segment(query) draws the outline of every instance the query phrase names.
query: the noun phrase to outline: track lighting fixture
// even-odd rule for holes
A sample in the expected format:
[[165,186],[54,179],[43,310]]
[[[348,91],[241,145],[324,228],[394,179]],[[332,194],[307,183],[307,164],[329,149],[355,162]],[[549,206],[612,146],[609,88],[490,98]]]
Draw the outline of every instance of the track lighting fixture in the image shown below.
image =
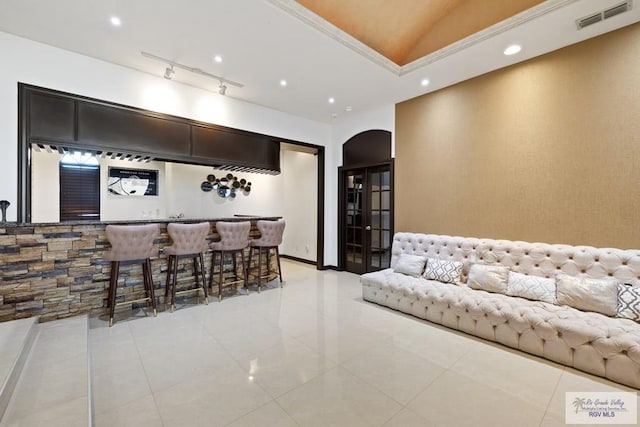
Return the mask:
[[173,65],[170,64],[170,67],[167,67],[164,74],[164,78],[169,80],[172,79],[172,76],[175,72],[173,68]]
[[225,96],[228,85],[240,88],[244,87],[243,84],[220,77],[197,68],[190,67],[165,58],[160,57],[146,52],[140,52],[143,56],[170,65],[165,69],[164,78],[170,80],[175,72],[174,68],[178,68],[184,70],[203,76],[211,78],[219,81],[218,93]]

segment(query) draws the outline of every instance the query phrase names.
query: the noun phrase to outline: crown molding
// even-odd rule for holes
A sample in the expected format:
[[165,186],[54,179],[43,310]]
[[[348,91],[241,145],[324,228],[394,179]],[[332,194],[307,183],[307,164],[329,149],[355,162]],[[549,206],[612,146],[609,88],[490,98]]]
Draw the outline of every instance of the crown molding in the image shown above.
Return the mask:
[[301,21],[371,61],[397,75],[400,75],[400,66],[339,28],[303,6],[294,0],[266,0],[268,2]]
[[294,0],[266,0],[270,3],[292,16],[324,34],[362,56],[396,75],[401,76],[425,67],[432,63],[461,51],[481,42],[564,7],[580,0],[549,0],[542,3],[478,32],[403,66],[400,66],[339,28],[317,15]]

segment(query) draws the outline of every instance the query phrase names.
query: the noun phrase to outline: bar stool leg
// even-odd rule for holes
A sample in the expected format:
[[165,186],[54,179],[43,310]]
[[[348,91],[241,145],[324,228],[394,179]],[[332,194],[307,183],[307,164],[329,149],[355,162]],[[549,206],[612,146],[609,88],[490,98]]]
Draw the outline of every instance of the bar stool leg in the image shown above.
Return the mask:
[[[154,289],[152,272],[151,261],[147,258],[143,264],[143,279],[147,285],[148,295],[147,295],[150,299],[154,314],[154,317],[157,317],[157,309]],[[146,278],[144,276],[146,272]]]
[[[205,305],[209,303],[206,283],[206,279],[204,262],[204,258],[202,252],[198,254],[198,259],[200,263],[200,270],[202,282],[202,287],[205,299]],[[198,278],[197,269],[196,271],[194,271],[194,272],[196,276],[196,284],[198,280]],[[195,257],[194,259],[194,266],[197,262]]]
[[199,276],[198,263],[197,261],[198,257],[194,255],[192,259],[193,267],[193,272],[195,279],[196,289],[200,287],[199,280],[200,280]]
[[176,256],[172,258],[174,258],[172,275],[173,274],[171,289],[171,300],[170,311],[173,312],[175,311],[175,300],[177,288],[177,277],[178,257]]
[[271,266],[271,247],[267,247],[266,250],[267,260],[266,275],[268,280],[272,271]]
[[263,248],[262,247],[258,247],[258,292],[259,294],[261,290],[262,272],[263,268],[262,257]]
[[169,255],[167,262],[167,272],[165,286],[165,304],[166,306],[168,300],[170,288],[171,280],[172,263],[174,258],[172,255]]
[[115,305],[117,285],[119,272],[119,261],[112,261],[111,264],[110,282],[109,287],[108,301],[109,319],[109,327],[111,327],[113,323],[114,314],[115,310]]
[[220,255],[219,276],[218,289],[218,293],[219,301],[223,300],[222,299],[222,288],[223,280],[224,274],[223,276],[224,262],[224,256],[225,252],[221,250]]
[[240,250],[242,267],[243,281],[243,285],[245,289],[246,293],[246,295],[249,295],[248,282],[248,273],[245,262],[244,250]]
[[210,291],[214,290],[213,289],[213,280],[215,265],[216,252],[212,252],[211,261],[211,269],[210,273],[209,282],[208,286]]
[[278,272],[280,280],[280,286],[282,289],[283,284],[283,280],[282,276],[281,265],[280,261],[279,250],[277,246],[275,247],[277,263],[278,268]]

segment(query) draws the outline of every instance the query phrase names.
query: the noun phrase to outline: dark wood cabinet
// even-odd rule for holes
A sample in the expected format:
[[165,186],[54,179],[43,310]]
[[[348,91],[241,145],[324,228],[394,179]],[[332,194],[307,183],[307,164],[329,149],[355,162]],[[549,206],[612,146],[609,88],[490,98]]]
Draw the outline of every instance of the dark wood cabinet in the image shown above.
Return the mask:
[[127,149],[135,152],[150,153],[165,157],[173,155],[184,156],[189,156],[190,125],[184,122],[158,117],[154,117],[143,113],[80,101],[78,105],[78,139],[84,145],[101,149]]
[[38,93],[32,93],[28,99],[28,130],[30,138],[55,142],[73,142],[75,139],[75,100],[69,99],[53,95]]
[[247,171],[256,171],[276,174],[280,172],[280,140],[270,136],[206,123],[80,96],[28,85],[20,84],[20,103],[27,107],[22,110],[21,123],[25,130],[23,135],[24,151],[30,143],[55,145],[59,150],[65,148],[139,155],[164,161],[190,163],[210,166],[237,167]]
[[192,156],[197,159],[216,159],[220,165],[227,165],[248,166],[276,172],[280,172],[279,157],[279,151],[280,145],[278,141],[271,140],[269,137],[236,131],[229,131],[194,125],[192,129]]

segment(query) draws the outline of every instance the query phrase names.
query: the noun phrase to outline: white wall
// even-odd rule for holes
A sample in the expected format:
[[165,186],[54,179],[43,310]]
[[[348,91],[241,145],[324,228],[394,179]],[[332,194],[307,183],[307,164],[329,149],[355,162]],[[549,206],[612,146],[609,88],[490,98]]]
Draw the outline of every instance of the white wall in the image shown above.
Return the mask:
[[201,190],[200,184],[206,180],[208,174],[213,174],[219,178],[230,172],[214,170],[210,167],[180,164],[166,164],[172,171],[171,185],[180,191],[173,190],[167,208],[169,216],[182,213],[187,218],[223,218],[238,215],[284,216],[282,186],[283,174],[273,176],[263,174],[240,172],[231,172],[240,179],[244,178],[251,183],[251,191],[248,195],[238,191],[236,198],[221,198],[215,191],[205,192]]
[[0,31],[0,50],[7,59],[0,68],[0,149],[3,154],[0,158],[0,198],[12,202],[7,214],[8,221],[16,221],[17,193],[17,142],[18,98],[17,83],[21,82],[151,110],[236,128],[318,145],[326,146],[325,174],[327,179],[325,210],[325,264],[337,264],[337,225],[334,199],[337,186],[335,181],[336,167],[334,150],[331,146],[331,126],[280,112],[167,80],[159,76],[154,76],[4,33]]
[[34,150],[32,152],[32,170],[34,171],[31,182],[32,200],[32,222],[59,222],[60,200],[59,196],[60,192],[59,163],[62,155],[55,153],[39,152]]
[[284,197],[283,206],[286,221],[285,234],[282,245],[280,249],[281,253],[316,262],[317,255],[317,156],[308,153],[292,151],[282,151],[281,164],[283,172],[283,184],[282,193]]

